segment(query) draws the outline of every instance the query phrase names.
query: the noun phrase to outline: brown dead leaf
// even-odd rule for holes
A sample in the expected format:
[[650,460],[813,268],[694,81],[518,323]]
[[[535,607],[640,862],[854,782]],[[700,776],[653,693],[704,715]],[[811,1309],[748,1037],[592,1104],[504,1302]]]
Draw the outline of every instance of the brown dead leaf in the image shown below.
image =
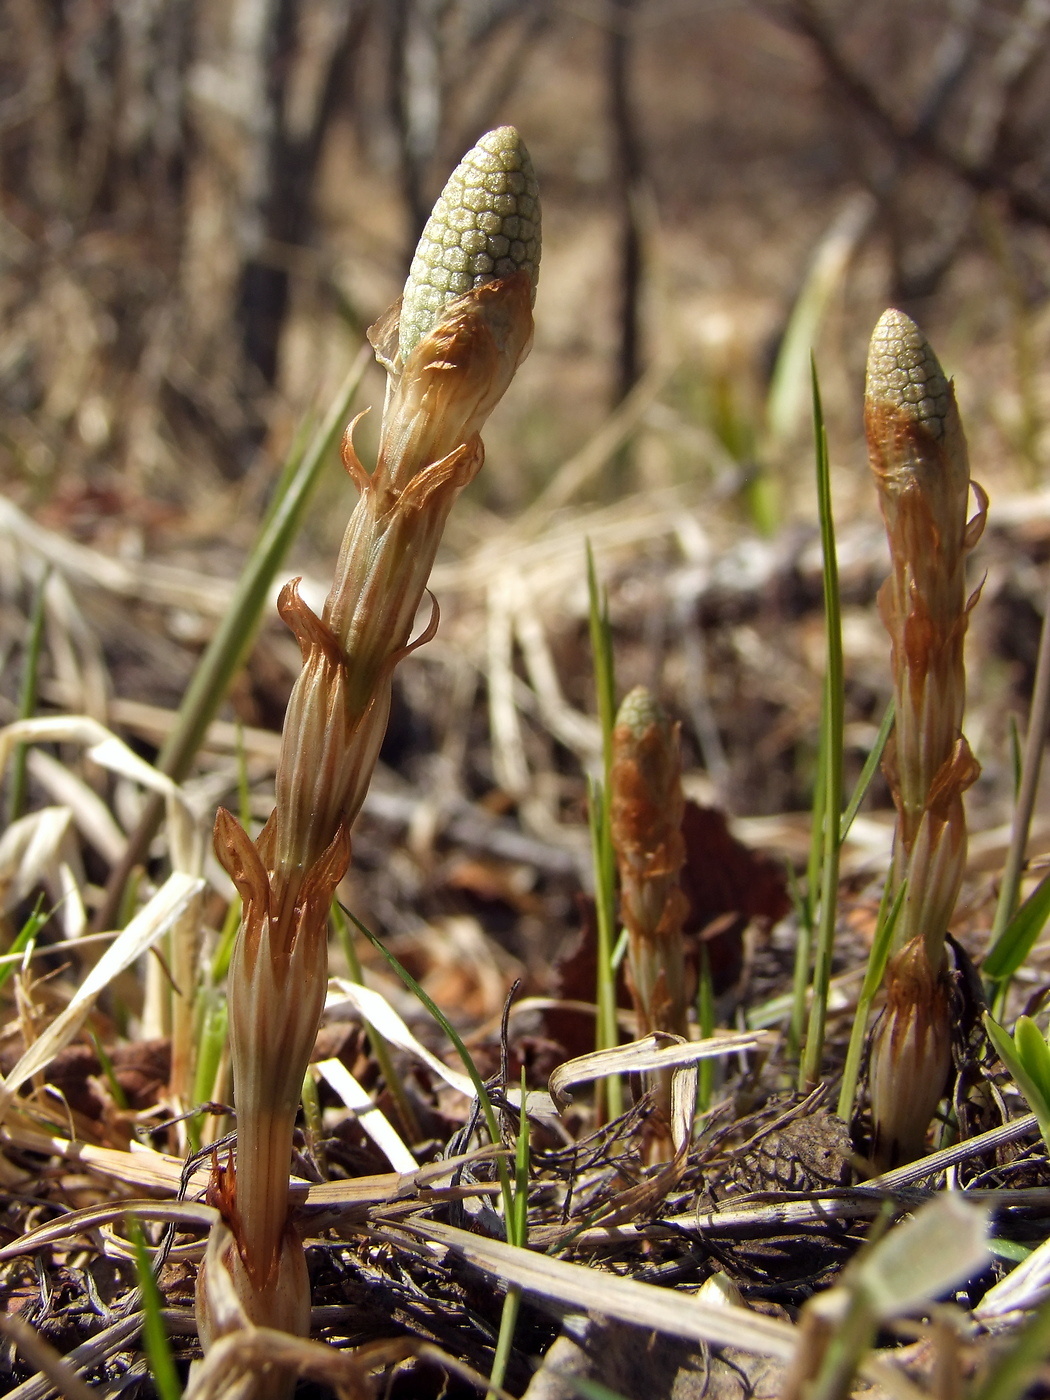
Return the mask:
[[790,907],[784,873],[773,859],[750,849],[731,834],[724,812],[687,801],[682,822],[687,854],[681,882],[690,904],[683,931],[688,940],[692,934],[694,965],[701,942],[708,953],[716,995],[727,991],[737,983],[743,970],[743,934],[748,924],[755,919],[768,928],[786,915]]

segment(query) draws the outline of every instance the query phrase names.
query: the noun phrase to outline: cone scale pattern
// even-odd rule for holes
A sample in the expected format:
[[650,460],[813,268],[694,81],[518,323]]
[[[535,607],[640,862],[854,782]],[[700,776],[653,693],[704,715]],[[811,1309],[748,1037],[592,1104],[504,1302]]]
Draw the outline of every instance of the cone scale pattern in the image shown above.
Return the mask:
[[398,348],[404,361],[425,334],[432,329],[444,307],[455,298],[495,278],[508,277],[522,270],[528,275],[534,299],[540,252],[540,211],[537,180],[527,151],[513,127],[502,127],[488,132],[467,155],[450,177],[429,218],[412,261],[401,310]]

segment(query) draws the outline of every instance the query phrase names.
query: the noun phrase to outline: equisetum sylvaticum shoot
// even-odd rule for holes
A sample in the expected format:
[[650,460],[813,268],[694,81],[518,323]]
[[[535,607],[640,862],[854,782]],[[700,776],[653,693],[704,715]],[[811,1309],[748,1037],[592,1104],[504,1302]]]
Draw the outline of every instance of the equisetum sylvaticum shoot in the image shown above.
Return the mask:
[[[332,587],[319,617],[306,605],[294,579],[282,591],[278,609],[300,645],[303,667],[288,704],[276,777],[276,809],[254,842],[230,814],[220,809],[215,824],[216,851],[241,896],[243,912],[227,985],[237,1121],[236,1158],[217,1166],[210,1194],[225,1223],[200,1271],[196,1302],[204,1346],[244,1320],[302,1336],[309,1332],[310,1294],[303,1248],[288,1197],[292,1136],[303,1079],[318,1028],[327,985],[327,929],[331,900],[350,860],[350,828],[364,797],[387,724],[394,667],[436,630],[437,604],[416,641],[410,639],[449,510],[483,464],[482,428],[529,349],[540,245],[539,204],[530,158],[516,130],[504,126],[484,136],[451,176],[422,237],[402,299],[370,330],[370,339],[389,377],[375,470],[365,471],[354,450],[351,424],[343,441],[343,460],[360,496],[345,532]],[[277,1374],[258,1378],[257,1397],[287,1395],[294,1377]]]
[[[688,1037],[688,1009],[682,931],[689,904],[679,882],[686,852],[681,823],[684,809],[678,725],[671,722],[647,688],[635,687],[620,704],[612,734],[611,797],[611,836],[619,873],[621,918],[628,934],[627,973],[640,1037],[658,1030]],[[653,1083],[665,1128],[671,1118],[671,1075],[657,1075]],[[667,1151],[652,1150],[650,1156],[671,1155],[670,1134],[663,1130],[656,1135]]]
[[684,798],[681,783],[678,725],[671,722],[648,689],[639,685],[628,694],[618,710],[612,738],[611,826],[620,879],[621,916],[628,933],[628,973],[641,1036],[659,1030],[687,1036],[687,1008],[681,927],[689,906],[679,881],[686,854],[682,828]]
[[[896,719],[883,764],[897,810],[890,893],[908,883],[884,980],[886,1005],[872,1036],[869,1079],[874,1126],[873,1158],[882,1170],[920,1156],[937,1103],[946,1091],[951,1067],[951,981],[946,936],[964,873],[967,835],[962,795],[980,772],[961,729],[965,700],[964,640],[969,613],[978,595],[967,593],[966,560],[984,529],[988,498],[970,476],[967,449],[953,389],[920,329],[900,311],[887,310],[872,335],[868,361],[865,418],[869,457],[890,546],[891,573],[879,592],[879,609],[890,637]],[[975,515],[967,518],[971,489],[978,503]]]

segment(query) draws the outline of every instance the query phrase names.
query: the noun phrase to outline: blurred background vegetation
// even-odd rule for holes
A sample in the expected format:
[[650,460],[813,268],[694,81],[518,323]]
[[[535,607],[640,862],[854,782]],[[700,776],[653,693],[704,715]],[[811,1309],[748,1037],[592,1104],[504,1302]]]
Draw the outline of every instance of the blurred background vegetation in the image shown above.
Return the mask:
[[769,400],[770,379],[793,305],[822,254],[824,287],[812,326],[830,400],[849,401],[853,434],[867,333],[883,304],[897,304],[921,321],[962,383],[969,421],[982,417],[1023,481],[1037,478],[1045,446],[1050,204],[1050,8],[1040,0],[765,0],[69,0],[5,0],[0,10],[0,387],[3,483],[15,498],[70,528],[126,535],[180,526],[208,535],[233,482],[264,490],[303,412],[335,389],[369,324],[396,295],[425,215],[452,165],[485,127],[508,121],[522,129],[540,174],[546,217],[536,353],[494,436],[486,501],[502,511],[521,510],[644,375],[650,376],[629,420],[633,450],[603,489],[753,471],[758,459],[778,468],[806,413]]

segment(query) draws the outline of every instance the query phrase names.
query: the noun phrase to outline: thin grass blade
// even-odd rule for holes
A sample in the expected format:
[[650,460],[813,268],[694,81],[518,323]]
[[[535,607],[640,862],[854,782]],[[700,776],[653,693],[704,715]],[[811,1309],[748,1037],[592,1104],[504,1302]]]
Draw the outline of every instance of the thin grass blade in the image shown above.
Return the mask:
[[841,608],[831,494],[828,444],[815,362],[811,366],[818,497],[823,558],[823,584],[827,647],[827,665],[822,746],[826,753],[825,806],[820,909],[816,933],[810,1014],[800,1073],[800,1087],[813,1087],[819,1079],[825,1030],[837,907],[842,794],[844,704],[844,686]]
[[131,1221],[131,1233],[135,1254],[136,1271],[143,1304],[143,1344],[149,1362],[150,1374],[160,1400],[181,1400],[182,1393],[163,1319],[163,1301],[157,1284],[139,1223]]
[[[592,550],[588,541],[586,551],[589,606],[589,621],[598,712],[602,735],[603,774],[601,782],[589,783],[589,813],[594,871],[597,936],[597,1001],[596,1048],[601,1050],[613,1048],[618,1041],[616,971],[613,959],[616,923],[616,873],[611,831],[611,783],[613,731],[615,723],[615,681],[612,643],[607,600],[599,588]],[[619,1078],[613,1076],[597,1089],[611,1118],[618,1117],[623,1110],[623,1090]]]
[[[349,910],[341,906],[345,915],[383,957],[403,983],[423,1005],[445,1033],[457,1051],[475,1091],[493,1144],[502,1143],[502,1137],[489,1093],[461,1037],[433,1000],[383,943]],[[506,1220],[510,1221],[513,1211],[513,1192],[508,1166],[502,1155],[497,1161]]]
[[888,902],[889,885],[885,888],[874,937],[851,1031],[837,1110],[839,1116],[848,1122],[852,1116],[870,1009],[876,992],[881,984],[893,941],[894,933],[907,892],[907,880],[903,880],[892,903]]
[[982,1019],[985,1030],[1001,1060],[1023,1094],[1036,1118],[1042,1138],[1050,1147],[1050,1103],[1044,1098],[1039,1082],[1029,1074],[1027,1065],[1009,1033],[986,1012]]
[[995,941],[981,968],[983,975],[997,982],[1005,982],[1012,978],[1026,960],[1050,917],[1050,874],[1048,874],[1019,908],[1007,926]]
[[21,965],[25,967],[27,958],[31,955],[38,935],[51,916],[51,910],[45,911],[43,907],[43,895],[39,895],[36,905],[7,951],[6,956],[12,959],[0,964],[0,989],[6,983],[19,965],[19,960],[13,955],[24,954]]
[[892,698],[887,707],[874,743],[858,778],[857,783],[842,816],[839,841],[844,842],[881,762],[886,745],[893,728],[894,718],[894,704]]

